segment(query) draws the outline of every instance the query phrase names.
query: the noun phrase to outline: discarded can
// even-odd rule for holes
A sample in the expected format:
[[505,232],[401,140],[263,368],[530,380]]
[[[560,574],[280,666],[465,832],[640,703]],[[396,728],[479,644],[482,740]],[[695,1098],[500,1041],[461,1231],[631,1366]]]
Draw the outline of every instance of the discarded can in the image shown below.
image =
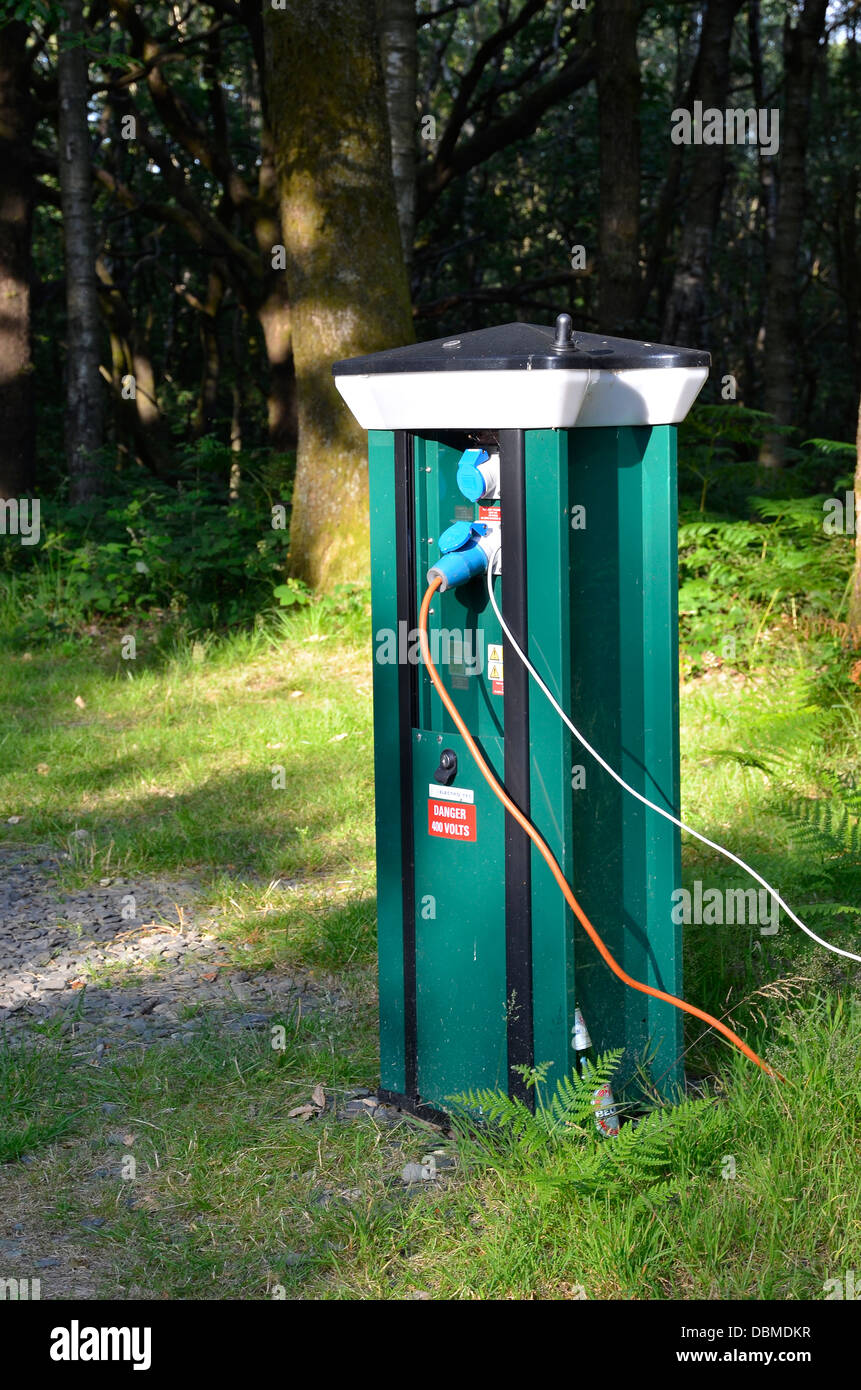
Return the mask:
[[619,1119],[611,1086],[607,1084],[596,1090],[593,1094],[593,1105],[595,1109],[595,1120],[596,1126],[601,1134],[609,1136],[617,1136],[619,1132]]
[[[616,1136],[619,1132],[619,1119],[611,1086],[607,1084],[594,1091],[592,1101],[595,1112],[595,1123],[600,1134],[608,1136]],[[577,1054],[576,1064],[578,1073],[583,1079],[587,1078],[593,1065],[593,1044],[583,1015],[579,1007],[575,1007],[574,1024],[572,1030],[572,1046]]]

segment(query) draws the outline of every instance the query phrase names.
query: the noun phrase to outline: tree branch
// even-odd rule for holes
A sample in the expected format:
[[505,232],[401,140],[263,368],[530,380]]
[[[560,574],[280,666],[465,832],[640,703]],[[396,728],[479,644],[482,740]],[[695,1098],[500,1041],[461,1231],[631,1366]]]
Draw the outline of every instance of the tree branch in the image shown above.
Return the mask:
[[462,77],[446,129],[439,143],[438,160],[443,163],[450,161],[470,108],[472,97],[489,63],[532,18],[547,5],[548,0],[527,0],[513,20],[502,26],[482,43],[470,67]]
[[111,0],[112,8],[130,36],[133,56],[149,67],[147,83],[156,111],[168,132],[182,145],[185,150],[220,181],[233,206],[240,210],[255,197],[231,160],[228,148],[217,141],[212,143],[183,100],[174,91],[165,78],[162,69],[163,58],[155,42],[149,35],[134,4],[129,0]]
[[596,72],[594,47],[590,45],[584,52],[569,59],[559,72],[522,101],[515,110],[492,125],[480,131],[452,152],[447,163],[442,163],[440,157],[420,170],[418,197],[418,218],[425,216],[445,188],[456,177],[488,159],[491,155],[532,134],[548,109],[591,81]]

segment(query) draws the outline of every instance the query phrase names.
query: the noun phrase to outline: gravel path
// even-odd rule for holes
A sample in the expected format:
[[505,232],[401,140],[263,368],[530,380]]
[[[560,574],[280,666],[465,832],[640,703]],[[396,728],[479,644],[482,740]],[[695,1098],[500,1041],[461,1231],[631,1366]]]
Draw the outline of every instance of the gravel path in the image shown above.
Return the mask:
[[[217,914],[200,906],[200,885],[188,880],[114,876],[85,891],[62,888],[56,873],[62,862],[48,850],[0,844],[0,1034],[13,1048],[29,1039],[49,1045],[54,1032],[38,1029],[47,1021],[58,1021],[80,1066],[109,1064],[127,1049],[157,1048],[170,1039],[192,1044],[203,1029],[238,1034],[247,1029],[264,1030],[298,1010],[304,1015],[350,1008],[350,1000],[334,987],[299,970],[244,969],[218,938]],[[102,1102],[99,1125],[0,1166],[0,1290],[10,1279],[29,1291],[6,1296],[36,1299],[152,1298],[152,1289],[127,1283],[120,1254],[110,1241],[111,1221],[104,1213],[104,1189],[117,1181],[119,1156],[134,1144],[137,1119],[127,1116],[121,1103]],[[397,1134],[402,1116],[363,1089],[326,1096],[318,1085],[308,1110],[323,1109],[340,1123],[373,1121]],[[402,1178],[405,1196],[423,1184],[425,1169],[413,1163],[416,1174]],[[149,1211],[148,1198],[129,1191],[123,1205]],[[363,1196],[356,1193],[321,1193],[320,1203]],[[266,1282],[241,1291],[243,1297],[266,1297]],[[166,1240],[171,1240],[169,1217],[163,1216]],[[63,1202],[72,1193],[72,1210]]]
[[189,1039],[209,1021],[231,1030],[267,1028],[271,1018],[300,1007],[305,1015],[321,1004],[320,984],[310,985],[303,973],[249,972],[230,960],[227,949],[214,935],[218,925],[209,912],[190,906],[200,889],[197,884],[141,877],[104,879],[91,891],[66,891],[56,886],[57,861],[45,852],[0,845],[0,1027],[11,1042],[47,1019],[62,1019],[62,1027],[97,1053],[166,1038]]

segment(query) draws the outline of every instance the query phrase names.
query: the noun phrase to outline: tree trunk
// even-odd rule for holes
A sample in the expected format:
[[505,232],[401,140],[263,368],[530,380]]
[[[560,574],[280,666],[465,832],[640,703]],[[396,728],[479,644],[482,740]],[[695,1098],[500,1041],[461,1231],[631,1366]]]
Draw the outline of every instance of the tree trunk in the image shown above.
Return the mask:
[[61,11],[59,69],[59,160],[65,251],[67,309],[66,375],[67,384],[65,430],[71,501],[87,502],[99,493],[98,452],[102,443],[102,391],[100,377],[100,340],[99,295],[96,268],[96,243],[92,209],[91,167],[88,122],[88,75],[82,0],[65,0]]
[[[761,378],[762,352],[765,336],[765,298],[767,287],[767,273],[757,277],[755,297],[747,305],[747,331],[744,335],[746,365],[743,377],[758,396]],[[766,155],[761,147],[757,151],[760,196],[759,225],[762,244],[763,266],[770,265],[774,243],[777,203],[776,162],[773,156]],[[765,79],[760,30],[761,21],[760,0],[747,0],[748,50],[755,109],[764,109],[766,102]]]
[[30,284],[31,280],[32,181],[29,169],[29,154],[35,125],[29,85],[29,63],[26,51],[28,28],[23,22],[12,22],[0,34],[0,166],[4,172],[0,181],[0,499],[19,497],[31,490],[34,482],[35,440],[31,346]]
[[[762,213],[762,229],[765,257],[769,258],[774,241],[777,204],[777,193],[774,158],[764,153],[761,147],[757,151]],[[759,0],[748,0],[748,44],[755,109],[764,109],[766,100],[765,80],[760,35],[760,9]]]
[[224,293],[224,280],[218,272],[211,270],[209,275],[207,299],[200,309],[200,334],[202,361],[200,390],[193,426],[193,436],[198,439],[211,432],[215,426],[221,368],[221,355],[218,328],[218,318]]
[[[657,287],[655,317],[657,322],[663,323],[666,304],[671,286],[671,277],[668,273],[667,247],[675,225],[679,190],[682,177],[684,145],[672,144],[668,155],[663,185],[653,210],[646,238],[646,261],[638,299],[638,318],[646,314],[653,293]],[[688,65],[687,43],[681,42],[681,28],[677,36],[675,71],[672,86],[674,104],[690,109],[694,84],[698,81],[699,63],[695,58],[690,73],[686,76]]]
[[[706,296],[715,233],[720,212],[726,166],[725,147],[723,143],[695,146],[693,152],[693,171],[688,192],[684,223],[672,286],[665,312],[662,333],[663,341],[701,347],[706,343],[705,323]],[[704,16],[696,79],[692,84],[692,98],[702,100],[704,111],[713,108],[723,111],[727,106],[730,77],[730,50],[735,18],[742,0],[710,0]]]
[[625,336],[633,330],[636,319],[640,284],[639,251],[640,161],[640,74],[637,47],[637,33],[640,10],[639,0],[602,0],[596,9],[597,83],[600,177],[600,206],[598,240],[599,279],[598,318],[600,332]]
[[269,292],[258,310],[258,317],[263,333],[269,369],[269,387],[267,400],[268,432],[269,445],[276,452],[282,453],[296,451],[298,440],[298,412],[295,369],[292,348],[291,317],[289,289],[285,272],[273,276]]
[[[118,435],[132,438],[136,459],[158,476],[169,476],[171,468],[171,448],[165,420],[159,405],[155,375],[146,334],[141,331],[118,287],[114,284],[104,261],[97,260],[101,313],[109,332],[111,351],[111,371],[101,370],[112,389]],[[130,378],[134,380],[134,395],[129,394]]]
[[274,132],[298,391],[299,445],[290,538],[290,562],[293,573],[318,587],[365,575],[368,565],[367,439],[338,396],[331,373],[333,360],[411,342],[414,333],[396,211],[374,0],[285,0],[284,8],[266,10],[268,110]]
[[834,244],[835,266],[840,299],[844,306],[847,340],[856,382],[861,381],[861,260],[858,243],[859,170],[855,168],[845,171],[841,188],[835,189],[834,216]]
[[[765,410],[782,426],[792,425],[798,358],[796,347],[798,328],[798,271],[799,249],[805,213],[805,162],[809,131],[812,85],[825,23],[827,0],[806,0],[796,28],[787,17],[784,27],[784,86],[781,116],[781,147],[779,169],[779,195],[766,307],[763,373]],[[764,439],[759,461],[768,468],[780,468],[785,460],[785,437],[774,433]]]
[[[277,453],[294,452],[298,443],[298,424],[296,379],[292,348],[290,297],[286,271],[271,269],[267,272],[261,298],[256,310],[263,334],[269,370],[269,380],[267,401],[268,441],[271,449]],[[278,208],[278,182],[275,164],[274,136],[271,127],[265,91],[265,68],[259,71],[263,115],[259,185],[260,213],[255,220],[254,231],[260,254],[271,268],[274,249],[283,245]]]
[[416,172],[417,33],[415,0],[378,0],[378,18],[391,145],[391,158],[398,218],[405,265],[409,274],[412,262],[416,207]]
[[232,405],[230,435],[231,465],[229,475],[229,496],[231,500],[238,499],[241,483],[242,424],[244,341],[247,337],[244,311],[238,304],[234,307],[231,336],[233,378],[231,390],[232,394]]
[[849,601],[848,624],[861,632],[861,400],[859,406],[856,439],[856,466],[854,479],[855,553],[854,566]]

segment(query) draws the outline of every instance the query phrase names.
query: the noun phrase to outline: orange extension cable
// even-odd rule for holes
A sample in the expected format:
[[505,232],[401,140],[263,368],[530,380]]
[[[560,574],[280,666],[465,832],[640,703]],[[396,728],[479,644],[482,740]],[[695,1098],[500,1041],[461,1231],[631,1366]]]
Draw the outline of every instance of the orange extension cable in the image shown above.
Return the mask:
[[431,601],[442,580],[436,575],[425,592],[419,615],[419,634],[422,656],[433,684],[468,748],[481,773],[493,792],[533,842],[544,859],[571,909],[610,970],[627,986],[668,1003],[700,1019],[717,1030],[770,1077],[785,1080],[783,1076],[767,1065],[744,1041],[722,1022],[700,1009],[672,995],[634,979],[623,970],[604,943],[575,896],[551,850],[537,829],[506,793],[502,785],[486,762],[444,686],[430,654],[428,638],[428,616]]

